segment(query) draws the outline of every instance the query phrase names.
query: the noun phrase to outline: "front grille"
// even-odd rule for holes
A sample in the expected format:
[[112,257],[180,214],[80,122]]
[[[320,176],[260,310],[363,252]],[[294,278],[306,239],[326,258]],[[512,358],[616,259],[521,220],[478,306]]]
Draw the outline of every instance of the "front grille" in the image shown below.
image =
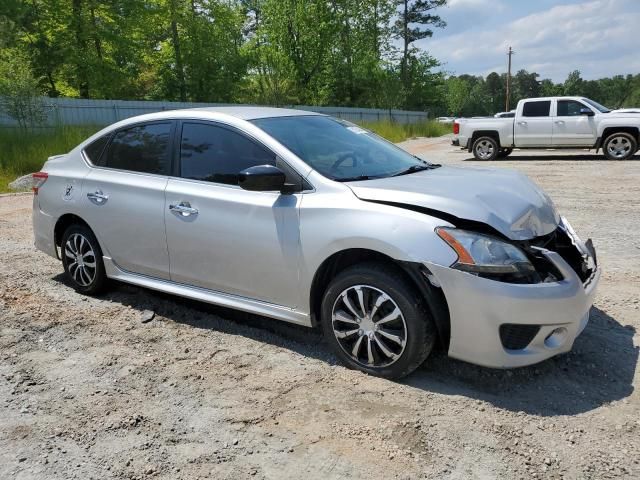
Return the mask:
[[514,350],[520,350],[526,348],[540,330],[540,326],[537,325],[502,324],[499,328],[499,333],[502,344],[505,349]]

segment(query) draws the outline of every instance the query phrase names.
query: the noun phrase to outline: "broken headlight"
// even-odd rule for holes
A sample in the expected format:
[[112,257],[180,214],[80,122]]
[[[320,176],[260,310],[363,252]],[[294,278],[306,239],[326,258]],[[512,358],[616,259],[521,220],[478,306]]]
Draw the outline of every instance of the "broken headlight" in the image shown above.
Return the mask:
[[435,232],[457,253],[459,259],[450,267],[465,271],[482,274],[529,274],[535,271],[534,267],[521,249],[496,237],[459,229],[443,227],[438,227]]

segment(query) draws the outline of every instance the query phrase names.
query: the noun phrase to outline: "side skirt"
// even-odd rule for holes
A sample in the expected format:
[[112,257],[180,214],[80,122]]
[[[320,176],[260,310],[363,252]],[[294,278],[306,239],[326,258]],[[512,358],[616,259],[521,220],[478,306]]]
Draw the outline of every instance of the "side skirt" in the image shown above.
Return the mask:
[[111,258],[104,256],[103,259],[107,277],[116,280],[135,285],[190,299],[243,311],[308,327],[312,326],[310,316],[306,313],[287,307],[257,300],[178,283],[125,271],[118,267]]

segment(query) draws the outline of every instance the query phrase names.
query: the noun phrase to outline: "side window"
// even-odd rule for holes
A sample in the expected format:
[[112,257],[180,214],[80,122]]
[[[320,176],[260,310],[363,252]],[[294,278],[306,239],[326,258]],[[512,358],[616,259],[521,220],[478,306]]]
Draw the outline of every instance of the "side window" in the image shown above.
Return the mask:
[[230,129],[219,126],[196,123],[184,123],[182,128],[180,158],[181,177],[186,178],[228,184],[237,185],[239,172],[250,167],[260,165],[275,165],[275,155],[263,147],[246,137]]
[[170,155],[169,148],[170,142],[171,122],[139,125],[118,131],[114,136],[106,151],[101,158],[100,165],[105,167],[132,171],[136,172],[169,175],[170,171]]
[[551,101],[530,101],[524,103],[522,116],[527,117],[549,117]]
[[93,165],[100,165],[100,159],[102,154],[105,147],[108,142],[110,136],[111,135],[107,134],[95,140],[84,149],[85,155]]
[[581,116],[580,110],[583,108],[587,108],[585,105],[579,102],[571,100],[559,100],[557,106],[557,116]]

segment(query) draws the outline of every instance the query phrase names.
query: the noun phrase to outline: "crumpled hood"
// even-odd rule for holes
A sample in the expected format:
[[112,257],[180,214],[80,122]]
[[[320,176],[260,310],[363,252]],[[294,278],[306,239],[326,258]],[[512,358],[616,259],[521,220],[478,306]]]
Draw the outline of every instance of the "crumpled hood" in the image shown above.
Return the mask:
[[559,216],[550,198],[526,176],[514,170],[481,168],[451,167],[443,167],[395,177],[346,183],[360,199],[413,206],[429,209],[464,219],[485,223],[512,240],[526,240],[550,233],[558,227]]

